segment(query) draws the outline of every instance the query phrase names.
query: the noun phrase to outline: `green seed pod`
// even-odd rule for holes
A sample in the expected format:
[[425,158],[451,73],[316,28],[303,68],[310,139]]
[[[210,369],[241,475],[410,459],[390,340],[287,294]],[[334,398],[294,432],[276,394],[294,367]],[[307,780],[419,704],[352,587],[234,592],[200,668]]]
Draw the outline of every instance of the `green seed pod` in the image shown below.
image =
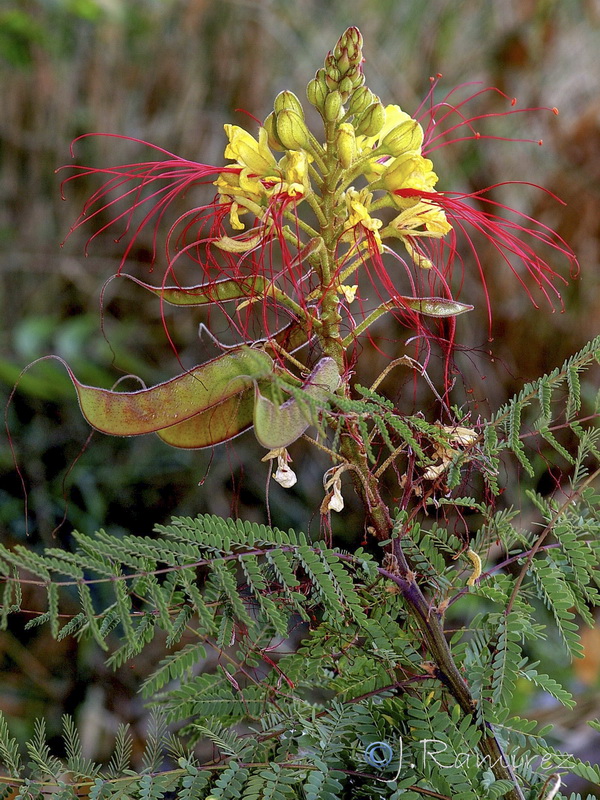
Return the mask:
[[385,110],[379,99],[369,106],[360,116],[355,126],[356,133],[359,135],[374,136],[380,132],[385,122]]
[[339,117],[343,105],[342,96],[339,91],[332,91],[326,96],[324,107],[324,117],[327,122],[335,122]]
[[282,91],[276,96],[274,103],[274,109],[276,114],[285,109],[291,110],[295,112],[304,119],[304,110],[300,101],[294,93],[290,91]]
[[277,136],[283,146],[289,150],[308,150],[310,146],[309,131],[302,117],[294,111],[290,109],[284,109],[276,115],[276,128]]
[[395,157],[407,151],[420,151],[423,141],[424,134],[422,128],[418,122],[413,119],[409,119],[392,129],[383,139],[380,146],[386,152]]
[[347,123],[343,123],[339,125],[336,142],[338,157],[340,162],[344,168],[349,168],[356,158],[357,151],[354,128],[352,124]]

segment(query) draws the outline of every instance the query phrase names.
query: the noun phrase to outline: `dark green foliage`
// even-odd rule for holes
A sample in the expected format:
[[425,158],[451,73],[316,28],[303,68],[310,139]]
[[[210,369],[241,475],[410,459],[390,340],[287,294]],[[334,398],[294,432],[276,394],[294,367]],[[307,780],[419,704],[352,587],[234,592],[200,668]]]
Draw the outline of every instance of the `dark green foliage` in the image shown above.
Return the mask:
[[[27,768],[3,719],[0,723],[0,756],[21,797],[35,797],[49,784],[58,797],[73,797],[73,785],[86,785],[93,800],[136,796],[143,800],[225,798],[336,800],[367,797],[413,800],[431,792],[462,800],[501,799],[513,784],[497,777],[481,751],[483,733],[494,730],[520,783],[539,794],[550,771],[568,771],[600,783],[598,768],[556,751],[547,739],[549,731],[516,716],[511,705],[518,681],[525,681],[572,709],[573,696],[531,655],[539,641],[552,635],[570,657],[582,654],[576,617],[590,624],[600,599],[600,501],[591,484],[591,461],[598,456],[598,430],[579,423],[581,371],[597,359],[598,340],[562,367],[526,388],[493,419],[467,456],[481,465],[489,487],[497,489],[497,467],[502,450],[512,450],[528,474],[535,462],[524,446],[523,427],[526,423],[572,468],[570,485],[557,500],[529,490],[528,496],[541,521],[535,528],[523,525],[515,509],[494,509],[473,497],[448,495],[435,502],[438,511],[473,509],[481,519],[469,545],[443,521],[417,520],[407,510],[396,514],[393,536],[399,538],[433,615],[452,614],[451,650],[474,699],[473,713],[465,713],[431,667],[420,629],[393,577],[394,560],[380,563],[364,549],[349,555],[296,531],[207,515],[174,519],[169,525],[157,525],[152,536],[74,535],[73,552],[50,547],[41,556],[24,547],[0,548],[0,569],[5,578],[3,624],[20,608],[19,576],[38,581],[44,587],[48,606],[34,624],[49,624],[54,636],[90,637],[111,653],[108,663],[117,666],[140,654],[160,632],[168,650],[145,681],[141,692],[156,708],[140,774],[129,772],[132,743],[125,726],[118,730],[113,757],[105,769],[84,758],[73,721],[64,719],[65,762],[51,754],[41,722],[27,746]],[[453,449],[450,434],[420,418],[397,418],[385,398],[363,389],[363,401],[334,401],[344,414],[357,414],[391,453],[409,447],[424,467],[435,448]],[[77,588],[82,611],[66,621],[61,611],[61,591],[70,586]],[[368,745],[387,741],[394,753],[389,765],[369,764]],[[556,437],[556,424],[561,419],[577,437],[577,452],[572,455]],[[199,764],[192,753],[199,742],[209,742],[215,759]],[[544,769],[532,765],[532,753],[544,758]],[[167,725],[177,725],[178,737],[168,733]]]

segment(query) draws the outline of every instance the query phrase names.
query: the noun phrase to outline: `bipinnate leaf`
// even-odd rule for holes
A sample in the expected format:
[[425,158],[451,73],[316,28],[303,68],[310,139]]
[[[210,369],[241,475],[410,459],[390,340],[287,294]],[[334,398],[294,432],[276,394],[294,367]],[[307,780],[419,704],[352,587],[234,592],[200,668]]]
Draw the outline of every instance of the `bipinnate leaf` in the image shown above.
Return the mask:
[[332,358],[324,357],[317,364],[302,387],[302,393],[307,396],[305,401],[292,396],[281,405],[277,405],[262,394],[257,383],[255,390],[254,423],[256,437],[260,444],[269,449],[276,449],[286,447],[300,437],[314,421],[314,402],[318,403],[326,398],[327,394],[336,390],[340,382],[340,376],[336,363]]
[[227,353],[192,369],[166,382],[147,389],[131,392],[120,392],[87,386],[80,383],[66,364],[67,369],[76,389],[82,413],[93,428],[111,435],[130,436],[162,431],[174,426],[178,426],[200,415],[197,427],[209,420],[211,431],[204,436],[204,444],[185,444],[185,428],[174,433],[172,439],[180,442],[177,446],[206,446],[235,434],[236,423],[228,421],[224,412],[231,412],[235,404],[244,409],[243,395],[252,387],[253,382],[273,373],[273,362],[269,355],[261,350],[244,347],[233,352]]

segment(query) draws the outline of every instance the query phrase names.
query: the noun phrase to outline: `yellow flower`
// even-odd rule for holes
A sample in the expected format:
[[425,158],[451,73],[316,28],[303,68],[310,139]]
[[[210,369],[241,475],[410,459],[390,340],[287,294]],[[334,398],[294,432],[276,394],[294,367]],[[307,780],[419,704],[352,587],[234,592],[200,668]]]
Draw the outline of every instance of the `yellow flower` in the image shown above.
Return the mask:
[[283,191],[292,196],[304,195],[305,191],[309,188],[309,175],[308,168],[309,162],[313,159],[304,151],[295,151],[291,150],[280,160],[279,167],[283,175],[284,179],[281,185]]
[[369,182],[373,182],[386,173],[392,162],[392,157],[409,154],[421,157],[421,150],[424,138],[424,133],[420,124],[397,105],[388,105],[385,109],[385,121],[383,127],[376,136],[357,136],[357,148],[364,155],[369,151],[375,149],[383,144],[388,144],[387,155],[376,157],[371,160],[365,172],[366,177]]
[[417,198],[418,202],[413,203],[402,211],[398,216],[393,219],[389,225],[397,236],[416,236],[421,235],[436,238],[441,238],[452,229],[444,211],[438,207]]
[[392,193],[398,189],[413,189],[418,191],[431,192],[438,180],[438,176],[433,170],[433,162],[414,151],[410,151],[395,158],[385,170],[382,176],[382,181],[386,189],[391,193],[395,203],[401,208],[405,208],[414,205],[420,201],[419,197],[400,197]]
[[345,193],[348,217],[344,227],[343,241],[350,241],[357,238],[356,233],[352,236],[351,231],[358,227],[369,231],[373,234],[380,252],[383,248],[379,231],[383,224],[381,220],[373,217],[369,213],[369,209],[372,199],[372,193],[365,189],[358,191],[351,187]]
[[390,104],[385,107],[385,121],[383,126],[377,135],[373,136],[361,136],[357,137],[357,145],[360,151],[365,152],[379,145],[383,140],[393,129],[406,122],[412,120],[409,114],[401,110],[398,105]]
[[258,141],[248,132],[237,126],[225,123],[224,127],[229,141],[224,153],[225,158],[235,160],[240,166],[248,168],[254,175],[261,176],[276,174],[276,160],[268,145],[268,135],[266,129],[259,127],[259,137]]
[[262,209],[267,209],[271,197],[276,195],[285,194],[292,198],[301,199],[310,188],[308,166],[313,157],[303,151],[288,151],[278,164],[268,145],[268,132],[263,126],[259,130],[258,142],[251,134],[237,126],[226,124],[225,128],[229,141],[224,153],[226,158],[234,159],[241,168],[239,172],[231,173],[225,172],[221,173],[215,183],[219,190],[219,202],[231,204],[230,221],[233,230],[243,230],[245,226],[239,216],[249,211],[262,217]]

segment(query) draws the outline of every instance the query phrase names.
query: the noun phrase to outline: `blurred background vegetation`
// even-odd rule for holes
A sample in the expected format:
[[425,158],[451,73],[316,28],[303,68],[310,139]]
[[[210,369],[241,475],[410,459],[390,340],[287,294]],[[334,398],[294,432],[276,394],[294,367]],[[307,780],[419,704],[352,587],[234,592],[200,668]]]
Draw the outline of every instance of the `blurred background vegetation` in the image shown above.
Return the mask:
[[[117,270],[121,251],[110,234],[97,238],[83,255],[92,227],[76,230],[61,247],[87,196],[99,186],[99,178],[70,183],[61,201],[59,166],[70,163],[69,142],[85,132],[111,132],[150,141],[184,157],[206,163],[223,163],[224,123],[252,124],[240,109],[263,120],[277,91],[288,88],[303,96],[305,86],[347,25],[358,25],[365,39],[367,85],[387,101],[414,111],[429,88],[429,76],[443,72],[443,89],[468,80],[497,86],[524,106],[559,106],[561,113],[515,116],[489,122],[500,134],[544,140],[544,147],[489,141],[444,149],[436,163],[441,188],[471,191],[511,178],[542,184],[567,202],[563,207],[540,193],[512,190],[510,203],[556,229],[579,255],[583,275],[564,290],[565,312],[534,309],[491,247],[481,253],[494,311],[493,340],[490,344],[482,290],[467,252],[467,281],[476,310],[458,320],[458,340],[469,349],[458,361],[465,390],[454,401],[465,404],[473,422],[503,402],[526,381],[548,371],[598,333],[600,302],[600,101],[598,97],[600,3],[591,0],[166,0],[0,0],[0,388],[7,400],[23,366],[51,352],[65,358],[83,382],[110,387],[123,372],[136,373],[149,385],[179,373],[180,365],[165,340],[157,302],[133,285],[112,282],[105,293],[102,334],[99,300],[102,283]],[[144,533],[173,514],[238,514],[263,522],[267,468],[250,434],[215,453],[175,451],[151,436],[125,440],[89,434],[64,369],[45,360],[23,376],[6,412],[20,476],[4,436],[0,453],[0,527],[3,541],[39,544],[67,546],[72,527],[89,532],[101,527]],[[116,674],[107,672],[94,648],[52,642],[43,628],[28,633],[0,632],[3,671],[0,707],[27,730],[35,714],[56,722],[64,711],[78,711],[92,756],[101,758],[119,719],[140,725],[144,715],[134,693],[156,653]],[[293,454],[300,481],[294,494],[271,485],[269,500],[273,522],[318,532],[324,460],[299,446]],[[77,160],[98,166],[149,159],[148,152],[109,138],[90,138],[77,145]],[[170,318],[182,361],[188,366],[207,359],[206,343],[197,338],[198,314],[185,310]],[[573,677],[573,684],[598,715],[599,646],[590,638],[586,662]],[[404,332],[392,322],[376,330],[383,351],[401,356]],[[352,547],[363,537],[359,512],[351,503],[338,534]],[[140,237],[127,269],[141,276],[151,257],[151,231]],[[413,399],[411,377],[395,373],[387,391],[400,400],[404,383]],[[374,348],[367,360],[372,373],[359,378],[366,384],[388,363]],[[537,487],[553,487],[553,473],[540,455]],[[505,107],[489,95],[481,100],[481,113]],[[519,502],[513,481],[506,500]],[[576,732],[565,732],[565,747],[570,748]],[[585,390],[593,399],[597,388],[590,383]],[[24,606],[37,607],[35,595]]]

